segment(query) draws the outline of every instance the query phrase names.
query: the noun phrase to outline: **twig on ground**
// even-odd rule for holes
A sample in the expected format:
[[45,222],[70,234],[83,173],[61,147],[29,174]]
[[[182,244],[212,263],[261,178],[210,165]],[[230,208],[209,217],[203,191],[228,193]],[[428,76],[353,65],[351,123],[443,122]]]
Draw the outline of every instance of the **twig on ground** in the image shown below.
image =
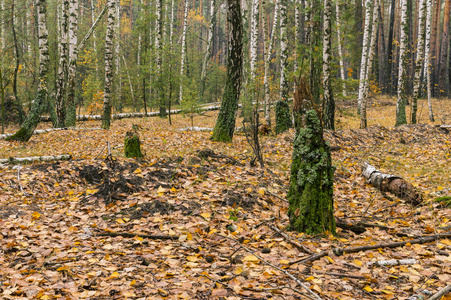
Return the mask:
[[321,258],[328,255],[328,252],[326,251],[322,251],[320,252],[307,257],[294,261],[289,263],[290,266],[297,263],[301,263],[306,264],[304,263],[312,262]]
[[216,233],[217,236],[227,239],[229,239],[240,245],[240,247],[256,257],[265,264],[274,268],[283,273],[287,276],[294,280],[298,284],[304,288],[310,295],[304,294],[302,295],[304,295],[310,299],[312,299],[323,300],[318,295],[311,290],[296,277],[290,273],[272,264],[261,257],[253,251],[249,249],[241,244],[236,240],[232,238]]
[[451,292],[451,285],[448,285],[448,286],[444,288],[438,292],[428,299],[429,300],[437,300],[442,298],[442,296]]
[[363,276],[356,275],[341,273],[327,273],[323,275],[327,275],[341,277],[345,277],[359,279],[367,279]]
[[293,239],[283,232],[280,229],[275,226],[272,225],[268,227],[275,231],[281,235],[292,244],[302,251],[310,255],[314,253],[314,252],[307,247],[301,244],[297,241]]
[[289,202],[289,201],[271,192],[267,190],[266,191],[267,193],[287,203]]

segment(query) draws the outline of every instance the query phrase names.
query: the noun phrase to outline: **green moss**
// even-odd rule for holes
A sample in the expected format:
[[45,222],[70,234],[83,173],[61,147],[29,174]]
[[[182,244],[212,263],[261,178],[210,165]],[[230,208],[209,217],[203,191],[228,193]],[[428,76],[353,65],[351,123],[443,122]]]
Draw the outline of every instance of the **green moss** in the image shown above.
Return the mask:
[[293,144],[293,154],[290,181],[290,188],[288,194],[289,206],[288,215],[290,220],[290,224],[293,230],[310,234],[322,233],[328,231],[335,234],[335,222],[333,214],[333,180],[334,168],[332,164],[329,144],[324,141],[322,129],[320,121],[315,111],[311,110],[306,112],[304,119],[305,127],[297,129],[297,135]]
[[125,157],[130,158],[140,158],[145,156],[141,153],[140,144],[139,136],[135,133],[131,132],[127,132],[127,134],[124,143],[125,146],[124,151]]
[[276,118],[276,126],[275,130],[276,134],[282,133],[292,127],[292,122],[290,112],[290,108],[287,102],[285,101],[278,101],[276,104],[275,110]]
[[436,202],[443,203],[447,206],[451,207],[451,196],[445,196],[441,197],[437,197],[435,200]]

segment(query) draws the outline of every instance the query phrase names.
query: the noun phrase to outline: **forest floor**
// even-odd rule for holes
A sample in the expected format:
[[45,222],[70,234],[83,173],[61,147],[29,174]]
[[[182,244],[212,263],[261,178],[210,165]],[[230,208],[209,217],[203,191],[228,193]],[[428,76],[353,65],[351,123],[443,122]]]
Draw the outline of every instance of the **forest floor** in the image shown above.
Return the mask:
[[[214,143],[209,140],[211,132],[185,132],[177,129],[189,126],[189,118],[179,115],[173,116],[173,126],[161,118],[127,119],[114,121],[109,131],[57,131],[34,136],[28,143],[13,143],[0,140],[0,158],[64,154],[71,154],[74,158],[68,161],[23,165],[18,180],[18,171],[7,165],[0,166],[0,299],[308,299],[314,293],[322,299],[406,299],[413,295],[428,297],[451,283],[451,238],[443,238],[423,244],[409,243],[397,248],[380,247],[336,256],[334,250],[412,240],[422,236],[451,232],[451,203],[437,201],[438,197],[451,196],[451,132],[425,124],[393,127],[396,107],[392,99],[378,97],[369,108],[369,129],[358,130],[358,116],[345,102],[338,103],[336,132],[324,133],[333,148],[332,158],[336,168],[334,198],[335,216],[341,221],[367,227],[359,234],[337,227],[337,235],[310,236],[286,231],[288,203],[284,200],[288,187],[294,131],[278,135],[261,136],[265,167],[250,167],[252,152],[243,134],[237,134],[231,144]],[[384,195],[366,182],[361,173],[361,164],[366,161],[386,173],[398,175],[414,185],[423,194],[423,203],[415,207],[391,195]],[[126,131],[131,130],[132,124],[137,124],[145,158],[141,160],[125,159],[122,146]],[[451,124],[451,100],[435,101],[437,124]],[[214,125],[217,112],[209,112],[194,119],[195,126],[210,127]],[[415,259],[406,265],[380,266],[377,261]],[[427,123],[427,106],[423,101],[420,105],[421,122]],[[319,252],[325,256],[309,262],[293,262],[310,256]],[[100,121],[76,124],[81,127],[99,127]],[[106,141],[112,148],[112,156],[107,158]],[[114,237],[114,233],[131,233],[130,237]],[[41,124],[39,128],[48,128],[50,124]],[[155,239],[144,235],[159,235]]]

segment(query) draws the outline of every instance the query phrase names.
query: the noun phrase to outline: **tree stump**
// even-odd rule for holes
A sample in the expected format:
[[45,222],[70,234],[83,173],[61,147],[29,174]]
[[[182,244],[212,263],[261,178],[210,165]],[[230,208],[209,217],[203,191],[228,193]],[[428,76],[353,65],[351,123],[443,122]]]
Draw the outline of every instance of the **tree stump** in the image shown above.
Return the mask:
[[125,149],[124,151],[127,158],[139,158],[144,157],[144,156],[141,151],[140,147],[141,143],[139,137],[137,133],[133,131],[127,131],[124,143]]
[[289,208],[288,213],[291,229],[309,234],[314,234],[328,232],[335,233],[335,222],[333,214],[333,180],[334,168],[332,165],[330,147],[323,139],[323,132],[320,120],[315,110],[309,110],[300,115],[302,118],[302,122],[303,127],[296,128],[296,136],[293,145],[293,152],[290,181],[290,188],[287,197],[289,201]]
[[292,123],[290,111],[290,107],[286,101],[278,101],[277,100],[275,109],[276,119],[276,125],[275,130],[276,134],[282,133],[292,127]]

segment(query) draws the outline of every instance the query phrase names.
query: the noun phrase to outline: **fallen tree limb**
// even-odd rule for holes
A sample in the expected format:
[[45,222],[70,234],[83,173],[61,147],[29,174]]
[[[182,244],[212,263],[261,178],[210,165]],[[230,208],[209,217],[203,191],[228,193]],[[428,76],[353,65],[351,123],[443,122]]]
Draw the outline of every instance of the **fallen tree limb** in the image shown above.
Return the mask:
[[[88,128],[70,127],[66,127],[64,128],[52,128],[46,129],[34,130],[33,135],[43,134],[46,133],[55,131],[70,130],[101,130],[101,128]],[[5,139],[8,137],[13,135],[13,133],[8,133],[10,134],[2,134],[0,135],[0,139]]]
[[336,219],[336,227],[349,231],[351,231],[357,234],[360,234],[366,231],[366,229],[365,227],[358,224],[356,225],[347,223],[342,221],[337,218]]
[[119,237],[117,236],[128,238],[133,238],[137,236],[137,237],[149,239],[154,239],[171,240],[175,240],[179,238],[178,236],[160,235],[153,235],[141,234],[131,233],[123,232],[125,233],[117,232],[103,232],[105,233],[100,233],[96,235],[98,236],[102,236]]
[[69,160],[73,157],[72,156],[67,154],[62,154],[64,155],[46,156],[40,156],[30,157],[18,158],[12,157],[5,159],[0,159],[0,163],[20,164],[21,163],[30,163],[40,161],[44,161],[65,160]]
[[362,246],[356,247],[338,248],[334,249],[334,254],[338,256],[348,253],[354,253],[369,250],[383,248],[395,248],[403,246],[409,243],[412,244],[422,244],[433,241],[443,238],[447,238],[451,237],[451,233],[444,233],[442,234],[431,235],[425,236],[419,237],[419,238],[406,241],[389,243],[384,243],[372,245]]
[[447,295],[445,294],[451,293],[451,285],[448,285],[448,286],[444,288],[438,292],[428,299],[429,300],[437,300],[442,298],[442,296]]
[[294,261],[289,263],[290,266],[297,263],[303,263],[303,264],[315,261],[323,257],[328,255],[328,252],[326,251],[322,251],[320,252],[307,257]]
[[389,192],[395,195],[399,198],[404,200],[414,205],[419,205],[422,201],[422,195],[418,193],[414,186],[403,179],[395,175],[385,174],[377,170],[375,167],[365,163],[362,168],[362,172],[364,177],[368,180],[368,182],[377,188],[382,192]]
[[370,262],[368,265],[390,266],[407,265],[417,264],[415,263],[418,262],[414,259],[403,259],[399,260],[395,259],[393,260],[385,260],[373,262]]
[[296,277],[287,271],[276,266],[267,261],[251,250],[241,244],[236,240],[232,238],[215,233],[217,234],[214,234],[222,238],[229,239],[233,241],[239,245],[242,248],[249,253],[253,255],[265,264],[274,268],[283,273],[287,276],[294,280],[294,281],[306,290],[309,294],[302,294],[305,296],[309,298],[309,299],[313,299],[322,300],[320,297],[304,284]]
[[269,226],[271,229],[275,231],[282,236],[292,244],[302,251],[310,255],[314,253],[314,252],[307,247],[301,244],[297,241],[293,239],[283,232],[278,228],[275,226]]

